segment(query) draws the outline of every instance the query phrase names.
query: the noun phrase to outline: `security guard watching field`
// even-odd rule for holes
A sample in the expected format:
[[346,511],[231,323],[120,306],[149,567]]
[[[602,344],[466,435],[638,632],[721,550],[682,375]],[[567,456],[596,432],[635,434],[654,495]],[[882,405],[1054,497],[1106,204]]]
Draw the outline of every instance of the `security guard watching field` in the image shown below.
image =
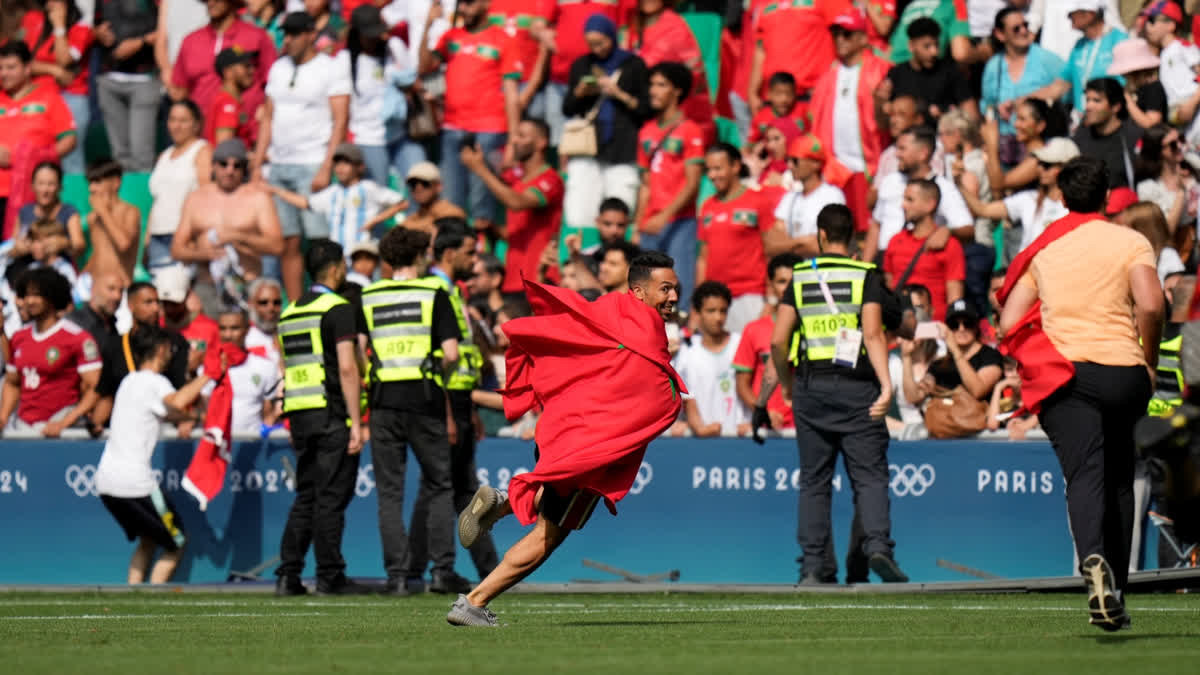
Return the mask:
[[367,588],[349,581],[344,574],[345,564],[341,551],[345,509],[353,496],[364,436],[360,421],[360,363],[354,307],[334,290],[343,286],[347,272],[342,246],[325,239],[313,241],[305,257],[306,271],[316,283],[281,314],[278,329],[285,370],[283,413],[288,417],[297,461],[296,472],[296,496],[282,537],[276,595],[298,595],[307,592],[299,580],[310,540],[313,544],[317,567],[317,593],[346,594],[367,592]]
[[1156,369],[1156,385],[1148,406],[1148,415],[1169,416],[1183,401],[1184,381],[1180,358],[1182,347],[1182,326],[1187,321],[1192,297],[1196,287],[1196,276],[1181,276],[1169,291],[1171,312],[1164,327],[1159,349],[1159,359]]
[[865,535],[862,546],[872,569],[886,582],[908,581],[892,557],[894,542],[890,539],[888,447],[889,437],[884,420],[893,392],[888,370],[885,326],[896,328],[902,334],[911,335],[914,319],[902,309],[900,300],[887,289],[881,272],[872,264],[859,262],[848,257],[855,226],[850,210],[842,205],[828,205],[818,215],[818,243],[822,255],[795,265],[792,281],[778,307],[772,342],[772,355],[786,399],[792,399],[801,469],[801,510],[805,532],[803,583],[836,583],[836,569],[828,569],[833,556],[824,550],[831,543],[831,488],[837,456],[842,453]]
[[[471,396],[479,383],[483,361],[482,353],[472,338],[471,322],[456,282],[464,282],[472,277],[476,260],[476,239],[463,218],[448,217],[435,220],[436,232],[433,247],[435,261],[424,281],[431,282],[448,294],[463,338],[459,345],[459,359],[445,386],[458,439],[450,438],[450,459],[453,507],[456,514],[466,508],[479,485],[476,475],[475,454],[477,433],[481,427]],[[427,522],[429,493],[422,487],[418,494],[413,511],[410,532],[410,564],[406,584],[410,591],[420,589],[424,584],[423,577],[429,561],[427,542]],[[480,578],[484,578],[498,565],[498,557],[491,535],[483,532],[468,549]],[[459,583],[456,576],[439,580]]]
[[363,290],[362,303],[371,345],[370,387],[372,457],[379,502],[379,521],[387,579],[387,593],[401,595],[408,593],[405,582],[409,566],[409,542],[402,518],[407,449],[410,445],[422,470],[421,491],[428,505],[427,542],[433,565],[431,591],[459,593],[469,591],[469,583],[454,573],[455,549],[449,436],[456,434],[443,384],[454,371],[460,356],[458,343],[462,336],[451,299],[439,280],[421,278],[421,266],[431,238],[426,232],[398,227],[389,230],[380,243],[381,258],[393,271],[392,278],[379,281]]

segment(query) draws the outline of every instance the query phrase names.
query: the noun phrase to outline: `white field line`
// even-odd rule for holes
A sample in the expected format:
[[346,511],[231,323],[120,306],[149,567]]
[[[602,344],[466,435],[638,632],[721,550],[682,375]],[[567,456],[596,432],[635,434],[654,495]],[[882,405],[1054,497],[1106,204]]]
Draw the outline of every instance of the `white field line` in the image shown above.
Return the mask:
[[39,616],[35,615],[19,616],[0,616],[0,621],[13,621],[72,620],[152,619],[177,618],[181,619],[194,618],[257,618],[280,617],[323,616],[324,612],[308,612],[304,613],[218,613],[196,614],[139,614],[133,615],[111,614],[54,615]]

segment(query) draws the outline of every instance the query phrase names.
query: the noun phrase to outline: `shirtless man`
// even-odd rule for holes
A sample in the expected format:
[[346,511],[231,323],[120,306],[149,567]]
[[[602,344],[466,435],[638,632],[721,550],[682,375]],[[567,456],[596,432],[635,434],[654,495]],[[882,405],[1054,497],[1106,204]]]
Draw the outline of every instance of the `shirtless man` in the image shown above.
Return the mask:
[[195,189],[185,200],[180,224],[171,245],[171,255],[176,261],[199,264],[194,288],[203,301],[205,314],[216,316],[232,301],[242,303],[245,298],[244,284],[258,278],[262,271],[262,256],[280,256],[283,251],[283,237],[274,205],[268,193],[244,183],[247,174],[248,154],[242,141],[235,138],[221,142],[213,152],[213,182]]
[[92,280],[109,273],[117,274],[122,287],[127,287],[132,283],[139,245],[138,237],[140,230],[141,216],[139,208],[118,198],[122,175],[121,165],[108,159],[93,166],[87,172],[90,212],[87,218],[88,230],[92,251],[84,272],[88,277],[81,280],[81,286],[90,290]]
[[466,218],[466,214],[461,208],[442,197],[442,185],[440,171],[436,165],[430,162],[421,162],[411,168],[406,177],[406,185],[412,201],[418,209],[404,220],[403,226],[410,229],[419,229],[436,236],[435,220],[444,217]]

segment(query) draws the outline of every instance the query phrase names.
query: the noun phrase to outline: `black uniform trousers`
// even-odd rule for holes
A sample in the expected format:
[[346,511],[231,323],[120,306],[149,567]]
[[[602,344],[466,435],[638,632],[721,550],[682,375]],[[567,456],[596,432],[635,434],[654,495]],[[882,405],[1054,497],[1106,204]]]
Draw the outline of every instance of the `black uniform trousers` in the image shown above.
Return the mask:
[[348,455],[349,429],[344,418],[336,418],[327,409],[313,410],[289,415],[293,444],[296,454],[296,496],[283,532],[280,550],[281,563],[276,572],[277,576],[300,576],[310,543],[315,551],[318,586],[337,585],[343,580],[346,565],[341,550],[345,521],[344,512],[354,495],[359,465],[359,455]]
[[[452,497],[454,513],[462,513],[479,487],[475,465],[476,433],[470,409],[462,410],[452,405],[452,410],[457,430],[457,442],[450,446]],[[427,526],[431,493],[421,484],[413,511],[410,535],[410,546],[411,558],[408,577],[422,577],[429,562],[428,530]],[[484,531],[468,550],[480,579],[485,578],[497,566],[499,559],[491,534]]]
[[455,557],[455,513],[453,509],[449,445],[444,417],[408,410],[373,408],[370,420],[373,468],[378,494],[378,513],[385,569],[390,582],[403,582],[410,567],[411,549],[404,522],[404,497],[407,451],[411,447],[421,469],[420,492],[427,494],[426,534],[421,537],[427,544],[435,573],[453,572]]
[[1116,588],[1123,589],[1127,580],[1132,535],[1134,503],[1133,490],[1136,454],[1133,432],[1136,422],[1145,415],[1151,392],[1149,375],[1143,366],[1113,366],[1076,362],[1075,377],[1043,402],[1039,419],[1052,443],[1066,479],[1068,515],[1080,563],[1093,554],[1102,554],[1114,571]]
[[851,561],[861,561],[860,553],[869,556],[875,553],[891,556],[894,546],[890,531],[889,478],[887,451],[890,439],[883,420],[871,420],[868,409],[879,395],[879,385],[875,382],[834,373],[798,374],[793,387],[793,410],[801,469],[800,510],[803,554],[802,573],[833,581],[836,577],[836,563],[833,558],[831,513],[832,484],[837,458],[841,454],[853,490],[856,515],[850,554],[847,561],[852,578],[863,571]]

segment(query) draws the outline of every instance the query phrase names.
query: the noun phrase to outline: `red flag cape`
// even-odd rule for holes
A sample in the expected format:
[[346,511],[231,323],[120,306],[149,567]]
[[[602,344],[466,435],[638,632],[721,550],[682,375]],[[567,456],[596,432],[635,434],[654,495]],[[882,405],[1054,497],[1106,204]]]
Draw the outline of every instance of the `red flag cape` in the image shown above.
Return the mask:
[[586,489],[602,495],[610,512],[616,513],[615,503],[625,496],[637,475],[647,444],[668,429],[680,412],[684,385],[670,364],[663,321],[656,311],[629,294],[608,294],[590,303],[574,292],[525,281],[525,291],[536,316],[509,321],[502,327],[511,344],[506,354],[507,382],[503,392],[505,415],[512,420],[539,406],[543,411],[535,432],[540,456],[532,472],[513,476],[509,485],[509,500],[519,521],[526,526],[537,520],[534,498],[542,484],[564,496],[575,489]]
[[222,372],[220,357],[224,353],[228,368],[242,364],[247,359],[247,352],[232,343],[220,343],[209,347],[204,364],[205,373],[223,373],[216,380],[216,386],[210,397],[203,429],[203,434],[183,479],[182,487],[198,501],[202,511],[206,509],[208,503],[217,496],[223,484],[227,467],[231,459],[230,450],[233,392],[233,386],[227,372]]
[[[1037,414],[1043,401],[1074,377],[1074,366],[1057,350],[1043,330],[1041,318],[1041,300],[1034,303],[1014,328],[1005,335],[1000,344],[1001,352],[1017,360],[1021,366],[1022,394],[1022,411]],[[1104,219],[1099,213],[1071,213],[1048,226],[1037,239],[1014,259],[1008,270],[1004,285],[997,296],[1002,306],[1018,282],[1025,274],[1036,255],[1056,240],[1086,223]]]

